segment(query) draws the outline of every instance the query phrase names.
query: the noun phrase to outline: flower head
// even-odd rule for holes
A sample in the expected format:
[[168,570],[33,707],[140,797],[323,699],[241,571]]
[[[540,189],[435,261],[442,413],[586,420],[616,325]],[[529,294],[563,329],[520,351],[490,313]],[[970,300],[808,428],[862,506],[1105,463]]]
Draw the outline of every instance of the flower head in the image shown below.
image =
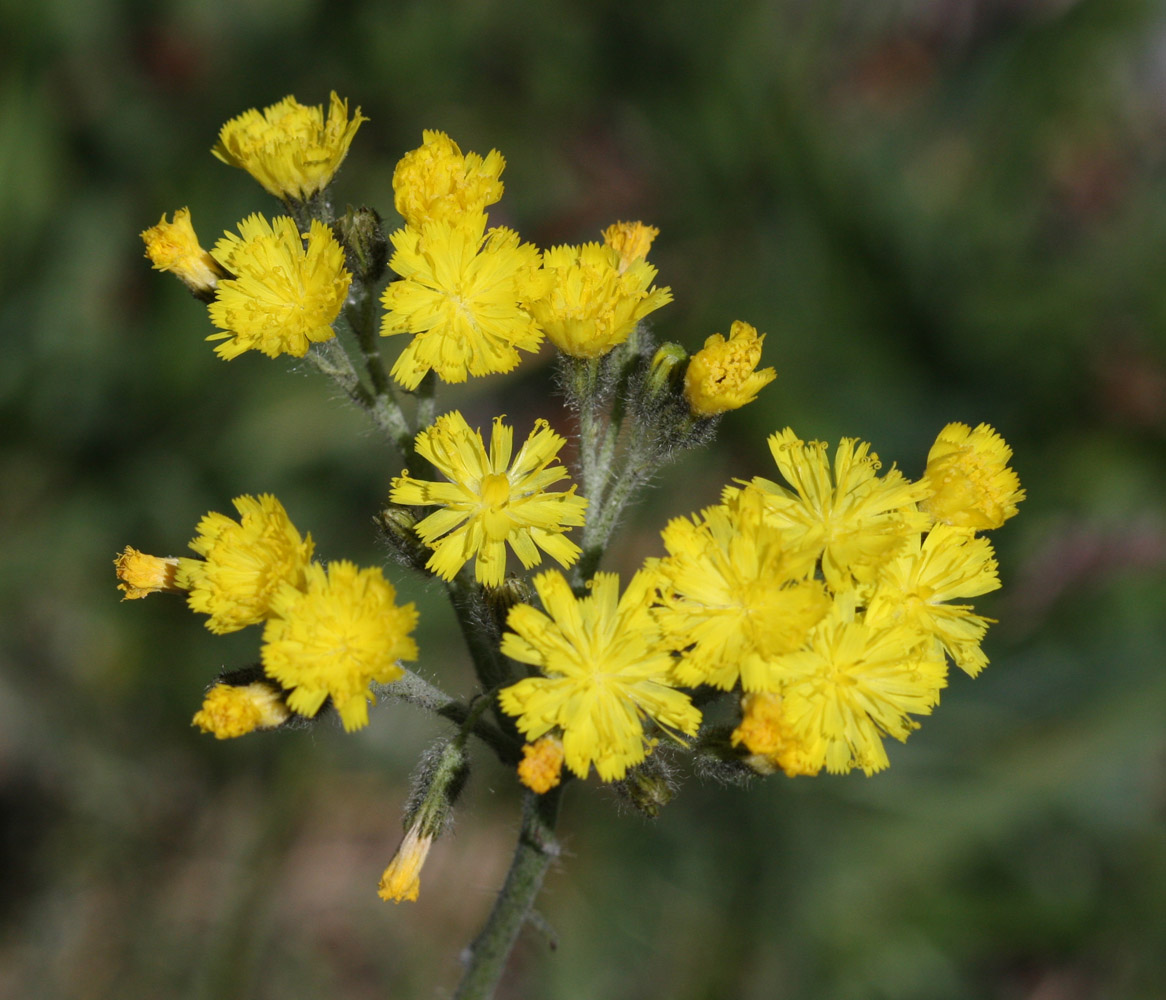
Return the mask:
[[928,643],[921,643],[919,633],[905,626],[872,627],[852,616],[841,601],[811,633],[806,649],[779,658],[778,665],[783,679],[781,709],[783,723],[801,753],[805,773],[816,773],[823,765],[830,773],[843,773],[857,767],[869,775],[889,766],[882,740],[884,733],[902,741],[918,726],[909,716],[929,714],[946,682],[946,664]]
[[181,558],[175,584],[189,592],[188,603],[192,610],[208,615],[207,628],[220,635],[265,621],[273,615],[272,602],[276,590],[285,583],[295,588],[302,586],[313,549],[310,535],[302,538],[279,501],[273,496],[264,494],[257,498],[247,495],[236,498],[233,503],[240,516],[239,522],[217,512],[210,512],[201,519],[197,528],[199,534],[189,545],[202,559]]
[[692,357],[685,376],[684,394],[694,414],[707,417],[742,407],[756,398],[758,392],[777,377],[773,367],[757,370],[765,335],[759,336],[753,326],[740,321],[733,321],[728,341],[718,333],[706,339],[704,347]]
[[258,681],[244,685],[218,683],[207,693],[201,709],[195,715],[191,723],[205,733],[211,733],[218,739],[235,738],[260,729],[275,729],[291,716],[279,690],[269,683]]
[[927,488],[910,482],[895,468],[879,477],[880,462],[867,443],[844,437],[839,443],[831,470],[825,442],[803,442],[788,428],[769,437],[770,450],[789,489],[757,476],[752,483],[764,493],[769,516],[780,526],[788,529],[801,545],[816,549],[822,556],[822,570],[828,584],[837,591],[871,581],[875,571],[912,533],[926,528],[927,518],[916,511],[914,503],[925,495]]
[[547,734],[533,743],[529,743],[523,746],[523,759],[518,766],[518,774],[521,782],[527,787],[539,794],[544,794],[561,783],[561,773],[564,760],[564,750],[562,741],[556,736]]
[[219,263],[200,245],[192,225],[188,208],[175,210],[173,222],[168,222],[164,213],[159,223],[140,233],[146,247],[145,255],[151,260],[154,269],[174,273],[196,296],[209,296],[214,290],[219,280],[228,275]]
[[978,596],[1000,588],[992,546],[986,538],[974,536],[970,530],[937,523],[923,539],[914,538],[880,570],[878,583],[864,616],[868,624],[906,624],[922,634],[933,636],[937,647],[951,656],[956,665],[973,677],[988,663],[979,645],[991,620],[974,613],[969,605],[947,603],[953,600]]
[[390,236],[395,250],[389,265],[403,278],[387,286],[381,300],[387,311],[382,323],[381,336],[409,333],[415,335],[393,366],[392,375],[406,389],[414,389],[431,369],[445,382],[463,382],[467,377],[508,372],[519,364],[518,350],[536,351],[543,336],[523,303],[539,289],[539,251],[531,244],[522,244],[514,231],[498,228],[485,232],[485,215],[480,215],[461,225],[442,222],[427,223],[419,230],[406,226]]
[[671,682],[672,659],[648,610],[653,582],[651,573],[637,572],[621,599],[617,574],[596,573],[588,597],[577,598],[560,572],[552,571],[535,576],[534,583],[546,613],[524,603],[511,609],[501,648],[505,655],[538,668],[544,676],[527,678],[499,692],[501,709],[516,718],[519,731],[532,743],[553,730],[561,731],[565,764],[578,777],[585,777],[593,764],[602,781],[621,780],[630,768],[643,760],[651,746],[643,727],[650,721],[665,729],[694,736],[702,714]]
[[743,745],[755,756],[749,762],[755,769],[766,774],[779,767],[790,777],[818,774],[822,762],[815,760],[817,740],[809,746],[802,745],[797,734],[792,731],[784,712],[781,693],[772,692],[751,692],[743,695],[741,701],[742,721],[732,733],[731,741],[734,746]]
[[263,110],[250,109],[225,124],[220,131],[218,142],[210,152],[226,164],[244,169],[270,193],[280,199],[306,200],[327,186],[340,166],[361,123],[367,120],[357,108],[350,122],[347,103],[332,91],[327,122],[321,106],[302,106],[290,95]]
[[940,522],[978,530],[997,528],[1017,513],[1017,504],[1025,498],[1025,490],[1021,490],[1018,475],[1007,465],[1013,451],[995,430],[986,424],[979,424],[974,430],[962,423],[951,423],[942,429],[930,451],[923,479],[930,493],[920,502],[920,508]]
[[209,307],[210,320],[223,331],[207,337],[209,341],[221,340],[214,351],[228,361],[252,348],[273,358],[283,353],[302,358],[312,343],[323,342],[335,336],[331,325],[344,306],[352,276],[344,268],[344,253],[326,225],[313,219],[304,244],[292,218],[278,217],[271,223],[256,213],[239,224],[239,237],[227,232],[214,248],[213,257],[236,276],[219,282],[215,300]]
[[426,222],[456,223],[461,217],[478,215],[501,198],[504,189],[500,177],[506,162],[498,150],[492,150],[484,159],[476,153],[463,154],[457,144],[443,132],[424,129],[422,146],[405,154],[396,166],[393,177],[395,207],[409,226],[418,229]]
[[302,590],[285,583],[270,601],[275,616],[266,624],[261,658],[265,672],[290,691],[288,706],[300,715],[315,716],[326,699],[331,698],[346,731],[359,729],[368,723],[367,703],[375,699],[369,688],[370,682],[389,683],[404,674],[398,660],[415,660],[418,648],[409,634],[416,625],[417,614],[413,604],[397,606],[395,590],[378,568],[360,569],[348,561],[338,561],[324,567],[314,562],[306,572],[306,584]]
[[759,493],[751,487],[731,499],[728,504],[710,508],[692,519],[679,518],[669,522],[662,535],[669,555],[658,564],[662,606],[653,612],[668,645],[683,653],[674,670],[679,682],[689,687],[705,683],[728,690],[740,681],[747,690],[773,690],[776,685],[770,665],[774,657],[799,649],[811,628],[825,615],[831,603],[821,582],[813,579],[816,552],[798,547],[796,535],[766,521]]
[[123,551],[114,559],[116,574],[119,580],[118,589],[123,591],[123,600],[139,599],[157,592],[181,592],[185,589],[177,585],[176,577],[180,561],[179,557],[157,557],[139,551],[127,545]]
[[619,256],[619,272],[623,272],[637,260],[646,258],[652,243],[659,234],[660,229],[638,222],[616,222],[603,231],[604,244],[616,251]]
[[551,430],[542,419],[517,454],[513,455],[513,430],[496,417],[488,454],[480,430],[472,431],[458,410],[444,415],[418,435],[415,449],[450,481],[443,483],[418,480],[406,474],[393,480],[390,498],[394,503],[411,506],[441,505],[442,509],[429,515],[415,527],[420,538],[435,549],[426,567],[443,579],[450,581],[469,559],[474,558],[477,581],[492,587],[503,583],[508,543],[526,569],[541,563],[540,549],[564,567],[573,564],[581,550],[563,534],[568,527],[583,525],[587,499],[575,495],[575,486],[565,492],[547,493],[546,488],[570,475],[556,459],[565,439]]
[[650,313],[672,300],[670,288],[649,288],[658,270],[641,257],[624,266],[620,251],[611,246],[589,243],[581,246],[559,246],[544,252],[542,264],[549,283],[542,295],[531,302],[529,308],[548,338],[567,355],[583,358],[599,357],[627,340],[638,322]]

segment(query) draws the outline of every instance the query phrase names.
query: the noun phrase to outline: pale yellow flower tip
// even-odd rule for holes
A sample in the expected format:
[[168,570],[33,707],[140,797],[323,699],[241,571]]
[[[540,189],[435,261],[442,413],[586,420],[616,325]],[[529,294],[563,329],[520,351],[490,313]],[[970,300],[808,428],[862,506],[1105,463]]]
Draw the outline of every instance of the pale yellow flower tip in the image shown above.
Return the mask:
[[251,108],[225,124],[220,131],[219,140],[210,152],[220,161],[245,170],[270,193],[280,199],[307,200],[329,184],[341,164],[360,125],[367,120],[357,108],[350,122],[347,103],[332,91],[327,122],[321,106],[302,106],[291,95],[259,112]]
[[995,529],[1017,513],[1017,504],[1026,497],[1016,472],[1007,465],[1013,451],[990,425],[981,423],[974,430],[961,423],[950,423],[942,430],[930,450],[923,479],[931,493],[918,506],[938,522],[978,530]]
[[279,691],[268,683],[255,682],[239,686],[219,682],[207,693],[201,709],[193,716],[192,724],[199,727],[202,732],[212,734],[218,739],[235,738],[260,729],[275,729],[289,718],[290,712]]
[[414,901],[418,898],[420,881],[419,876],[434,839],[420,833],[420,823],[410,827],[392,860],[382,875],[378,887],[378,894],[381,899],[398,903],[402,901]]
[[504,186],[499,179],[506,162],[498,150],[493,150],[484,158],[473,152],[462,155],[459,145],[443,132],[424,129],[422,146],[405,154],[396,166],[393,177],[394,201],[397,210],[411,227],[419,228],[426,222],[456,222],[460,217],[478,215],[501,198]]
[[539,794],[544,794],[560,784],[564,755],[562,740],[555,736],[547,735],[532,744],[523,745],[524,758],[518,765],[517,771],[522,784]]
[[117,587],[124,592],[122,600],[139,599],[157,592],[182,592],[184,588],[177,585],[175,579],[180,561],[178,557],[158,557],[144,553],[128,545],[114,560],[117,578],[121,581]]
[[641,257],[622,269],[620,253],[611,246],[589,243],[581,246],[556,246],[542,254],[545,283],[540,295],[529,302],[528,308],[549,339],[566,355],[582,358],[600,357],[627,340],[641,319],[672,300],[671,289],[652,286],[658,270]]
[[684,394],[694,414],[703,417],[709,417],[744,406],[754,400],[760,390],[774,380],[776,373],[772,367],[755,370],[760,360],[765,334],[759,335],[754,327],[742,321],[733,321],[728,340],[719,334],[710,335],[702,349],[693,355],[685,376]]
[[659,234],[660,229],[638,222],[616,222],[603,231],[604,243],[615,250],[620,256],[619,272],[623,273],[635,260],[646,258],[652,243]]
[[196,295],[207,296],[214,291],[219,279],[226,276],[226,272],[200,244],[193,228],[188,207],[175,210],[173,222],[168,222],[164,213],[158,224],[140,233],[145,245],[145,256],[151,260],[153,268],[174,274]]

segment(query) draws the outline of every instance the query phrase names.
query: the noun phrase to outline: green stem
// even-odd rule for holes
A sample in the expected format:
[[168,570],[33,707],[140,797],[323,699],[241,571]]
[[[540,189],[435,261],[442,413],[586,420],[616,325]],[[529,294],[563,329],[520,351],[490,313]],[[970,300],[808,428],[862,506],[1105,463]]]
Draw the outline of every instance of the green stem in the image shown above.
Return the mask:
[[500,651],[501,631],[482,588],[461,574],[448,584],[447,590],[472,660],[482,690],[489,691],[513,681],[509,660]]
[[380,351],[380,339],[376,330],[377,312],[377,299],[365,286],[353,304],[345,308],[345,316],[359,343],[364,363],[376,395],[392,396],[392,390]]
[[403,676],[390,684],[377,690],[383,694],[431,712],[449,720],[473,733],[491,747],[504,764],[516,764],[521,757],[520,748],[521,744],[482,717],[484,707],[476,702],[469,705],[449,695],[411,671],[405,670]]
[[333,338],[318,345],[305,356],[321,372],[338,384],[350,399],[368,413],[376,426],[404,456],[410,456],[412,447],[412,435],[404,416],[396,402],[391,396],[372,393],[360,379],[347,353],[337,339]]
[[561,851],[555,834],[561,791],[561,786],[542,796],[528,790],[524,796],[522,825],[511,866],[495,904],[483,928],[468,949],[467,967],[453,1000],[488,1000],[493,996],[520,931],[531,915],[534,902],[541,888],[547,871]]

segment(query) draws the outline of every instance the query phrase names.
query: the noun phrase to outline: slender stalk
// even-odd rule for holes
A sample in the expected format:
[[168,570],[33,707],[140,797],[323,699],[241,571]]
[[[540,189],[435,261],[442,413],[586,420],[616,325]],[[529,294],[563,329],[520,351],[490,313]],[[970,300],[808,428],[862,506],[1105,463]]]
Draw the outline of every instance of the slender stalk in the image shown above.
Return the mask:
[[514,856],[504,884],[485,925],[466,951],[466,969],[453,1000],[488,1000],[493,996],[522,927],[531,917],[533,905],[549,867],[561,852],[555,833],[560,801],[561,786],[542,796],[528,790],[524,795],[522,824]]
[[[516,740],[482,717],[485,706],[479,703],[467,704],[449,695],[411,671],[405,670],[402,677],[388,685],[378,687],[378,693],[391,697],[431,712],[449,720],[473,733],[490,746],[504,763],[516,763],[520,756],[520,745]],[[482,696],[489,704],[491,696]]]

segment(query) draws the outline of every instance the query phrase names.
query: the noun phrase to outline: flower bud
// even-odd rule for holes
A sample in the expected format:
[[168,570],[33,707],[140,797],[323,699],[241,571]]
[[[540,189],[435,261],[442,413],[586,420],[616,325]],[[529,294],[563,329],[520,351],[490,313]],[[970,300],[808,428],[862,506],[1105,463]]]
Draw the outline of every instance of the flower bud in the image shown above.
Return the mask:
[[419,893],[420,873],[433,842],[451,825],[453,806],[468,777],[469,761],[462,736],[436,743],[422,758],[414,777],[413,791],[405,809],[405,836],[396,853],[384,872],[378,886],[378,894],[383,900],[396,902],[416,900]]
[[389,245],[381,224],[381,218],[374,209],[363,207],[356,209],[349,207],[345,215],[332,224],[332,229],[338,241],[344,249],[346,269],[367,287],[377,284],[384,273],[389,254]]

